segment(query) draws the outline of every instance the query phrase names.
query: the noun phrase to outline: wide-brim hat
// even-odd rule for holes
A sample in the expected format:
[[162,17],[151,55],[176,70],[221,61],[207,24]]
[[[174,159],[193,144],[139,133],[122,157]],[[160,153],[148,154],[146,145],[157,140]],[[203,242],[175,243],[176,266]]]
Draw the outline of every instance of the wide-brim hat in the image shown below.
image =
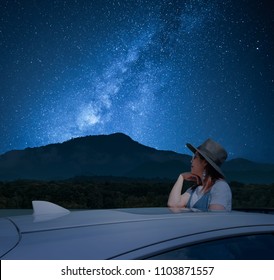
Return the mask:
[[210,165],[220,174],[224,177],[226,176],[224,174],[220,167],[226,159],[227,157],[227,153],[225,149],[218,143],[212,140],[213,139],[208,139],[202,144],[196,148],[192,145],[188,143],[186,145],[193,153],[197,152],[201,154]]

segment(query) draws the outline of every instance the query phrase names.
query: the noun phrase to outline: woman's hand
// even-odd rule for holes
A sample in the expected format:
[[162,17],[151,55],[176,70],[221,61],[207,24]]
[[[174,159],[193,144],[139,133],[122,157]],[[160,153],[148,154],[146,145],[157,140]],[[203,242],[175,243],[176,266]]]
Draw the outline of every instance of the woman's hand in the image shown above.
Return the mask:
[[189,172],[185,172],[185,173],[180,174],[183,178],[183,179],[187,181],[191,181],[197,183],[197,185],[200,185],[201,183],[201,178],[197,175]]

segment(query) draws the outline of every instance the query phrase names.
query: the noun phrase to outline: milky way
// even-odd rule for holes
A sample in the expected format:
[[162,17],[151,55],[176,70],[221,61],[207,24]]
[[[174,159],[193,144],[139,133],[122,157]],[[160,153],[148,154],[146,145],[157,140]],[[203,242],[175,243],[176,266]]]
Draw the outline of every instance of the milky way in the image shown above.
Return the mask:
[[270,1],[239,1],[175,0],[163,1],[127,0],[55,1],[22,1],[0,1],[1,69],[0,105],[1,115],[0,153],[15,149],[21,149],[65,141],[74,137],[121,132],[126,133],[135,140],[152,147],[186,153],[185,143],[190,142],[197,146],[209,136],[220,142],[228,149],[230,158],[239,157],[274,163],[273,84],[273,6]]

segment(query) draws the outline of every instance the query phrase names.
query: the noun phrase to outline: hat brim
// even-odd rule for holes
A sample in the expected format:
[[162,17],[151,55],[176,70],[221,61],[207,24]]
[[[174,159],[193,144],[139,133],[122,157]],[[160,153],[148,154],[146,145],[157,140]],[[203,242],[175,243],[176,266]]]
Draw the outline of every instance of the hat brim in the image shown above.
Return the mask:
[[196,148],[192,145],[188,143],[186,145],[193,153],[197,152],[201,154],[210,165],[221,175],[225,178],[225,176],[223,172],[219,166],[204,153],[200,150],[197,148]]

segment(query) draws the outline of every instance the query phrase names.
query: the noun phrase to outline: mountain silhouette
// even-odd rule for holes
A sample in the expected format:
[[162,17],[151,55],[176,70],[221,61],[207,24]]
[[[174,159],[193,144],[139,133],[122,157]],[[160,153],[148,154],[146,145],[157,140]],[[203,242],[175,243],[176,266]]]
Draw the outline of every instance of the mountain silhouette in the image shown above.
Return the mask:
[[190,157],[167,151],[160,151],[143,145],[133,140],[127,135],[119,133],[109,135],[89,136],[72,139],[60,144],[52,144],[45,146],[34,148],[29,148],[22,150],[11,151],[0,156],[0,180],[30,179],[42,179],[46,180],[59,179],[65,179],[77,176],[118,176],[141,177],[171,177],[178,171],[164,168],[170,164],[180,166],[180,170],[185,169],[189,167]]
[[[135,141],[128,136],[122,133],[117,133],[108,135],[90,136],[75,138],[65,142],[33,148],[27,148],[23,150],[14,150],[6,153],[0,156],[0,180],[4,180],[8,181],[20,179],[51,180],[55,180],[72,178],[78,176],[108,176],[142,178],[167,178],[175,180],[180,173],[189,170],[191,157],[171,151],[161,151],[141,144]],[[264,183],[274,183],[274,165],[256,163],[243,159],[235,159],[225,163],[223,169],[227,176],[228,180],[233,180],[241,182]]]

